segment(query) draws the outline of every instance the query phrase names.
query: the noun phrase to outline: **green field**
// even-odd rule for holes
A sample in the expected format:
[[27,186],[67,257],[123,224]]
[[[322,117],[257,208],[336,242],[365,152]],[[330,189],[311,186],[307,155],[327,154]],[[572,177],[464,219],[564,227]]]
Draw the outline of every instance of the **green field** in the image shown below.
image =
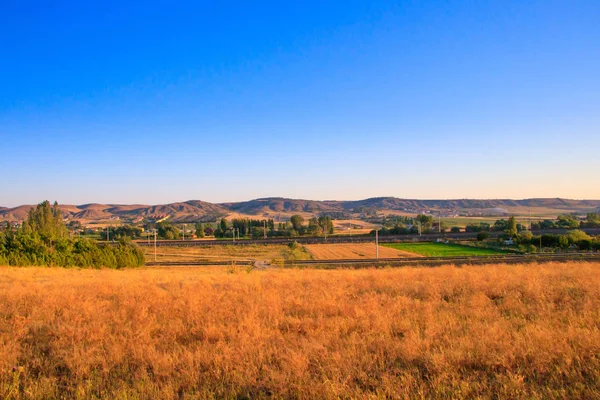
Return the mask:
[[475,256],[492,255],[505,254],[504,252],[492,249],[482,248],[477,248],[456,244],[434,243],[393,243],[389,244],[384,244],[384,246],[429,257],[463,256]]

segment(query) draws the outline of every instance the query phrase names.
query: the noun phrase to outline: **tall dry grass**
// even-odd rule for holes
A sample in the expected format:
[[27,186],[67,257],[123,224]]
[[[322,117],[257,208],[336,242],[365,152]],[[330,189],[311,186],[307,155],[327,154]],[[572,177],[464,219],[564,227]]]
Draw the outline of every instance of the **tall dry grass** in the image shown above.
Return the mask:
[[0,398],[256,398],[267,397],[304,398],[476,398],[600,398],[600,264],[567,263],[522,266],[446,267],[431,269],[335,270],[279,270],[230,273],[217,269],[107,271],[27,268],[0,268]]

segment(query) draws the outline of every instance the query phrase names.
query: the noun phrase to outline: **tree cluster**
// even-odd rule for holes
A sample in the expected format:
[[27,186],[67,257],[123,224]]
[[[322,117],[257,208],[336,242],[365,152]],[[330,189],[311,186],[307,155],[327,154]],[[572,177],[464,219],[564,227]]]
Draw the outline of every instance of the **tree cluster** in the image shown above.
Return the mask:
[[124,238],[138,239],[142,237],[142,229],[138,227],[130,225],[123,225],[115,228],[110,226],[108,229],[104,229],[100,231],[100,240],[107,240],[107,234],[109,240],[116,240]]
[[579,230],[573,230],[565,234],[543,234],[540,236],[535,236],[529,232],[524,232],[516,237],[517,244],[535,246],[539,247],[554,248],[566,249],[570,248],[587,251],[588,250],[600,251],[600,237],[593,238],[584,232]]
[[591,228],[600,228],[600,214],[596,213],[589,213],[584,220],[580,220],[576,215],[568,214],[559,215],[557,220],[546,219],[541,221],[535,221],[531,223],[531,228],[534,230],[561,229]]
[[44,201],[35,208],[30,210],[27,220],[16,230],[11,229],[9,225],[0,233],[0,265],[27,266],[33,265],[42,266],[61,266],[94,267],[119,268],[143,266],[144,258],[142,251],[128,239],[122,238],[117,245],[113,246],[105,244],[100,245],[88,239],[71,238],[63,221],[61,213],[56,202],[52,207],[48,201]]

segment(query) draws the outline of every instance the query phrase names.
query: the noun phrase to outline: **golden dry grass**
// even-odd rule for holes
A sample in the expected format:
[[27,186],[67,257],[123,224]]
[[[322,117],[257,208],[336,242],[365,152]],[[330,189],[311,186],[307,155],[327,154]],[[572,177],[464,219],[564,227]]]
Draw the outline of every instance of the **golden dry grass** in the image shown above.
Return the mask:
[[[303,245],[314,259],[324,260],[372,258],[376,258],[376,247],[374,243],[343,243],[339,244],[319,244]],[[420,255],[383,246],[379,246],[379,256],[382,258],[393,258],[420,257]]]
[[600,264],[568,263],[519,266],[416,268],[369,270],[276,270],[228,273],[221,269],[135,270],[120,271],[23,268],[0,268],[0,398],[260,398],[264,397],[305,398],[596,398],[600,397]]

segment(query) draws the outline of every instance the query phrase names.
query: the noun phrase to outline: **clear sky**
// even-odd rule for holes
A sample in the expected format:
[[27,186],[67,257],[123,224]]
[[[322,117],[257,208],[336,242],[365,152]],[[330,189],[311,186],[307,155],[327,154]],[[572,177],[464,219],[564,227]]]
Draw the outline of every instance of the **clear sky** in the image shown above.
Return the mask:
[[512,198],[543,197],[600,198],[600,1],[586,1],[399,1],[129,2],[43,2],[7,0],[0,3],[0,205],[11,206],[48,200],[64,203],[160,203],[198,199],[216,202],[275,196],[317,199],[357,199],[385,195],[409,198]]

